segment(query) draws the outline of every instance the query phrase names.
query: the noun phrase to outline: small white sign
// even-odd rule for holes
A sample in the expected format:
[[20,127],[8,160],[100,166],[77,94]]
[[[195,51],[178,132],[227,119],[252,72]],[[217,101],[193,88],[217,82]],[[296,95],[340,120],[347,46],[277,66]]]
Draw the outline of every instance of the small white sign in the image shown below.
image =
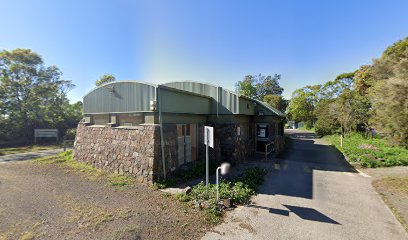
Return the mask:
[[265,137],[266,133],[265,129],[260,129],[260,132],[259,137]]
[[207,126],[205,126],[204,131],[204,142],[206,146],[208,144],[209,147],[214,148],[214,140],[213,127]]

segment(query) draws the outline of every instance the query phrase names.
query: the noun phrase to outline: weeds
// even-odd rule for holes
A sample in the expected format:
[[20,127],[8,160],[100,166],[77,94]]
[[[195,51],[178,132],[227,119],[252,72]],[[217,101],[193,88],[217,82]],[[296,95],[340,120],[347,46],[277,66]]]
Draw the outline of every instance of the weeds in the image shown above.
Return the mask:
[[129,187],[134,185],[134,178],[130,177],[131,176],[127,176],[116,174],[109,174],[108,177],[108,181],[110,184],[110,185],[124,188],[125,187]]
[[170,187],[174,185],[175,185],[175,180],[173,179],[166,179],[168,180],[160,181],[160,180],[153,183],[151,186],[154,190],[163,189]]
[[61,146],[57,144],[53,144],[55,145],[34,145],[18,147],[4,148],[0,148],[0,156],[5,155],[21,153],[32,152],[36,152],[44,150],[49,150],[54,149],[61,148]]
[[128,187],[134,186],[134,179],[130,176],[120,175],[116,173],[108,173],[85,163],[79,162],[72,158],[72,150],[68,150],[70,151],[63,152],[53,156],[38,158],[32,161],[41,164],[59,164],[66,167],[71,170],[81,173],[88,179],[93,181],[103,178],[101,177],[106,177],[108,182],[112,186],[118,187],[122,189]]
[[[247,204],[252,196],[255,192],[256,188],[263,183],[266,172],[265,170],[258,167],[247,169],[241,176],[230,181],[222,180],[219,184],[219,193],[221,199],[231,199],[234,204]],[[204,207],[207,213],[207,220],[212,223],[215,224],[219,222],[223,212],[221,208],[216,201],[216,184],[209,184],[208,191],[208,195],[207,193],[205,184],[202,182],[192,187],[191,191],[188,195],[184,194],[178,194],[174,197],[182,202],[206,203],[207,207]]]
[[368,139],[357,133],[354,133],[344,139],[343,147],[340,147],[340,139],[338,135],[327,136],[326,139],[340,151],[344,154],[349,162],[353,163],[357,163],[364,167],[372,168],[379,167],[404,166],[408,166],[408,150],[401,147],[391,146],[387,145],[384,140],[377,138]]

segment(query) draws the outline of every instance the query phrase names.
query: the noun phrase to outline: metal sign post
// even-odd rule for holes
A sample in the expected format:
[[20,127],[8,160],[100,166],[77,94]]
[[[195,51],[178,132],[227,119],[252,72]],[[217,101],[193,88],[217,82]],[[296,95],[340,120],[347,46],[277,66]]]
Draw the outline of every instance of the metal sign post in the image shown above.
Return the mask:
[[204,131],[205,134],[204,135],[205,140],[204,142],[206,146],[206,194],[208,198],[208,193],[209,175],[209,152],[208,147],[214,148],[213,133],[213,127],[205,126]]

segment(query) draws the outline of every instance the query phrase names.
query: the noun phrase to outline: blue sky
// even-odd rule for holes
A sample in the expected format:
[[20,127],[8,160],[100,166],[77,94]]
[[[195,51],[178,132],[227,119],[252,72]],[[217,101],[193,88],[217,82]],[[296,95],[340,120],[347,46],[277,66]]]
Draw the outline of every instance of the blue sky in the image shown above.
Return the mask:
[[163,1],[151,0],[147,1],[113,0],[60,1],[42,0],[31,1],[11,0],[0,0],[1,11],[0,32],[0,49],[29,48],[39,53],[47,65],[55,64],[62,70],[64,79],[70,79],[77,87],[68,94],[72,102],[82,99],[83,95],[93,88],[95,80],[105,73],[114,74],[118,80],[138,80],[155,83],[179,80],[192,80],[216,84],[234,90],[234,84],[248,74],[282,74],[281,86],[285,88],[284,95],[288,99],[294,90],[306,85],[322,83],[332,79],[338,74],[355,70],[361,65],[370,63],[373,58],[378,57],[387,46],[398,40],[408,36],[408,1],[342,0],[310,1],[203,1],[183,0]]

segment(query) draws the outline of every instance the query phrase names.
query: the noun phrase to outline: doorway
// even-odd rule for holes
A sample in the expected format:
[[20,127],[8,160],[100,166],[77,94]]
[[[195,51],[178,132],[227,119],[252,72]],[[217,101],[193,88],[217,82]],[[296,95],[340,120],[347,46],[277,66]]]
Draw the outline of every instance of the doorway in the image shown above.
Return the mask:
[[270,125],[266,123],[256,123],[256,152],[261,153],[265,153],[265,146],[270,143]]
[[177,151],[178,155],[178,166],[188,163],[195,161],[196,161],[197,145],[197,128],[196,124],[177,124],[177,137],[178,147]]

